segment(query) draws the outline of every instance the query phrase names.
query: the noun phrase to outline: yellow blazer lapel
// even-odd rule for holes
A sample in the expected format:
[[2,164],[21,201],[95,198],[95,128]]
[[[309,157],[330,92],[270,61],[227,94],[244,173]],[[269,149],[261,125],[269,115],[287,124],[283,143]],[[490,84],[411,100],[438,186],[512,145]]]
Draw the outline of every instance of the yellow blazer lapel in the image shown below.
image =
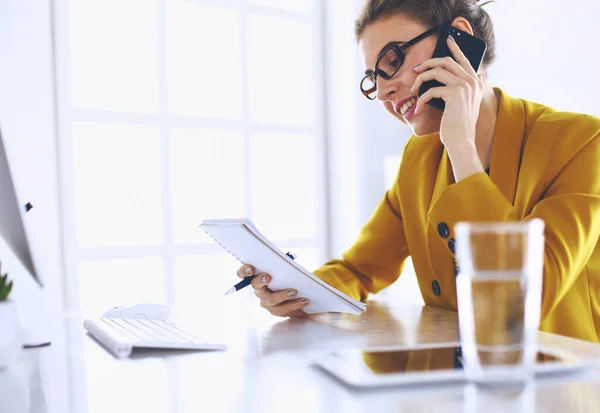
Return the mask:
[[[455,286],[453,272],[454,274],[454,265],[452,256],[446,244],[449,239],[442,239],[438,233],[438,222],[433,222],[428,216],[427,235],[427,246],[430,263],[433,273],[433,277],[440,283],[442,291],[451,292],[442,295],[451,307],[452,305],[449,298],[454,296]],[[433,190],[430,206],[434,204],[437,199],[446,188],[454,182],[453,169],[445,147],[440,143],[440,156],[438,159],[438,168],[435,183]],[[452,277],[443,276],[452,273]]]
[[498,114],[492,146],[490,173],[490,177],[497,186],[507,200],[512,204],[514,203],[518,177],[522,154],[522,147],[525,130],[526,117],[524,104],[521,100],[510,97],[504,93],[499,89],[495,88],[496,91],[500,93],[500,102]]
[[440,147],[441,155],[438,162],[438,168],[434,187],[431,201],[431,205],[433,205],[437,199],[446,188],[454,182],[453,169],[445,147],[440,143]]

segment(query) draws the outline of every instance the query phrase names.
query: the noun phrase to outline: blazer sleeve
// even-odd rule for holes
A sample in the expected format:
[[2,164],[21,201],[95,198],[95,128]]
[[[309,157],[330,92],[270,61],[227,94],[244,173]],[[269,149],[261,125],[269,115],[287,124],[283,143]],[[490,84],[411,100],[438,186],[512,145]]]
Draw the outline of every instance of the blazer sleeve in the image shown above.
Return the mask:
[[365,301],[369,292],[377,292],[394,282],[399,277],[405,260],[408,256],[408,251],[400,209],[397,179],[395,184],[386,193],[370,218],[363,227],[355,243],[343,254],[341,259],[331,260],[315,271],[314,274],[339,290],[358,300]]
[[[543,197],[523,220],[539,218],[545,222],[544,268],[542,306],[542,321],[550,314],[572,286],[591,256],[600,236],[600,168],[597,163],[600,158],[600,134],[591,139],[567,161],[559,162],[561,169],[552,179]],[[485,173],[477,173],[449,186],[435,202],[429,215],[432,222],[446,222],[453,232],[454,224],[460,221],[519,221],[511,203],[507,201],[498,188]],[[560,157],[561,153],[568,152],[569,141],[554,146],[553,157]]]

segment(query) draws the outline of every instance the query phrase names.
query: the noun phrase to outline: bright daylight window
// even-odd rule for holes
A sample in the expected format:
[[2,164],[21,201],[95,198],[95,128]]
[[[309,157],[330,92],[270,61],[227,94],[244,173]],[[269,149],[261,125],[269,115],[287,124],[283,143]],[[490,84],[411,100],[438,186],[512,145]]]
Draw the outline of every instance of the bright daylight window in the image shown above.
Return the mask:
[[283,249],[296,251],[299,261],[311,271],[326,257],[324,145],[322,117],[322,48],[319,2],[306,0],[84,0],[57,1],[57,32],[60,144],[68,278],[67,296],[71,309],[82,309],[85,316],[95,316],[115,305],[148,301],[163,302],[197,313],[211,307],[211,297],[221,297],[234,280],[238,264],[197,227],[202,220],[211,217],[250,217],[261,231]]

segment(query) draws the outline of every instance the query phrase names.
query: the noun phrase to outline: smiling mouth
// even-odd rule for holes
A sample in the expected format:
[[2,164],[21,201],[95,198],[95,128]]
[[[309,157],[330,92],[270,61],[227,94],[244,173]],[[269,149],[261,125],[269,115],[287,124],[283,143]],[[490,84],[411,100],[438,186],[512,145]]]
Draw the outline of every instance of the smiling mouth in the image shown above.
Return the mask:
[[403,116],[407,115],[406,114],[413,105],[415,105],[417,101],[417,97],[413,97],[404,103],[400,108],[400,114]]

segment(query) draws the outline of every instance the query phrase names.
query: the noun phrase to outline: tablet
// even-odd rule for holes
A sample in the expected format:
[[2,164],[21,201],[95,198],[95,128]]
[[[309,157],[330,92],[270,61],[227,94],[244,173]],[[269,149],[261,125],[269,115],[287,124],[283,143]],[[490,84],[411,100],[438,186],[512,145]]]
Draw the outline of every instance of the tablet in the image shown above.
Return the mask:
[[[394,348],[369,350],[359,349],[342,349],[312,354],[313,363],[348,385],[360,387],[377,387],[389,385],[403,385],[448,382],[462,382],[467,380],[462,365],[462,354],[461,349],[458,345],[448,344],[443,346],[393,349]],[[570,352],[553,348],[539,347],[534,370],[536,376],[547,374],[577,370],[586,367],[591,367],[589,360],[584,361]]]

